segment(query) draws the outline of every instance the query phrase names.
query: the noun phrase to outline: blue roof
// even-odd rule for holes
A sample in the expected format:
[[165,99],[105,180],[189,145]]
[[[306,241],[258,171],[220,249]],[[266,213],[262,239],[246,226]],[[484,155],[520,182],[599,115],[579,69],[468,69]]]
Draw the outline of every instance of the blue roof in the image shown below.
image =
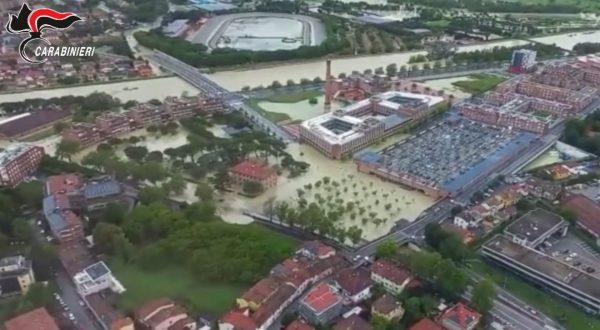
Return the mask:
[[89,199],[100,198],[117,194],[121,193],[121,186],[116,180],[112,179],[105,179],[97,181],[92,181],[85,185],[84,190],[84,198]]
[[372,164],[376,164],[380,162],[382,157],[381,154],[380,154],[375,151],[371,150],[368,150],[361,153],[355,157],[355,159],[368,163]]
[[45,217],[47,221],[52,232],[56,235],[62,230],[68,226],[67,222],[61,214],[56,204],[54,196],[48,196],[43,199],[43,209]]
[[464,173],[444,182],[443,187],[451,192],[455,192],[467,185],[480,176],[485,175],[489,175],[503,158],[513,155],[529,143],[535,139],[536,135],[528,132],[524,132],[495,151],[491,154],[475,163]]

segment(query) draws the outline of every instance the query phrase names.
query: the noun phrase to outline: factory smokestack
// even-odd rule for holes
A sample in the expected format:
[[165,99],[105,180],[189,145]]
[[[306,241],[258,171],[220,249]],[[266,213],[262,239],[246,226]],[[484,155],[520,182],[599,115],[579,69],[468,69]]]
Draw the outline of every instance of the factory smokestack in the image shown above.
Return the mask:
[[331,59],[327,59],[326,61],[325,92],[325,99],[324,106],[325,110],[329,110],[331,108],[332,96],[332,85],[331,64]]

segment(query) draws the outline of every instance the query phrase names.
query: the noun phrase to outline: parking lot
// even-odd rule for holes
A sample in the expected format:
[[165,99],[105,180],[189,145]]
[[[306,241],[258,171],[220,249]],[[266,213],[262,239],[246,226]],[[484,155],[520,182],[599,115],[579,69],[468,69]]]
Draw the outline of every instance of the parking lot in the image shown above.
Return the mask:
[[[595,274],[596,276],[600,276],[600,254],[594,250],[584,242],[580,240],[569,232],[564,238],[557,238],[553,237],[546,242],[549,242],[541,245],[546,245],[546,249],[542,247],[546,253],[563,262],[579,269],[589,274]],[[548,243],[552,246],[549,247]]]

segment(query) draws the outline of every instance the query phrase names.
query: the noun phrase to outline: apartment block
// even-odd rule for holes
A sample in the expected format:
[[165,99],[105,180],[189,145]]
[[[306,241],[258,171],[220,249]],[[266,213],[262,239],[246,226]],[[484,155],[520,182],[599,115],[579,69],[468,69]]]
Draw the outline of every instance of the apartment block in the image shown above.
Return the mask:
[[18,143],[14,143],[0,152],[0,186],[15,186],[22,182],[26,177],[30,176],[36,172],[45,154],[44,149],[38,146],[32,146]]

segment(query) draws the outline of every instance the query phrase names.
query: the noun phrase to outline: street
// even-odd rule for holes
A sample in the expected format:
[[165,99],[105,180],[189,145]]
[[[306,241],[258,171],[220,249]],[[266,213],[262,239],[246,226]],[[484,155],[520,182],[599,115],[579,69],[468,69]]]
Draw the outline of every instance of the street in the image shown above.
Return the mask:
[[59,293],[69,310],[75,317],[76,325],[79,329],[92,330],[103,330],[103,328],[98,325],[90,311],[84,306],[80,305],[81,298],[78,293],[70,277],[61,269],[56,276],[56,283],[60,290]]

